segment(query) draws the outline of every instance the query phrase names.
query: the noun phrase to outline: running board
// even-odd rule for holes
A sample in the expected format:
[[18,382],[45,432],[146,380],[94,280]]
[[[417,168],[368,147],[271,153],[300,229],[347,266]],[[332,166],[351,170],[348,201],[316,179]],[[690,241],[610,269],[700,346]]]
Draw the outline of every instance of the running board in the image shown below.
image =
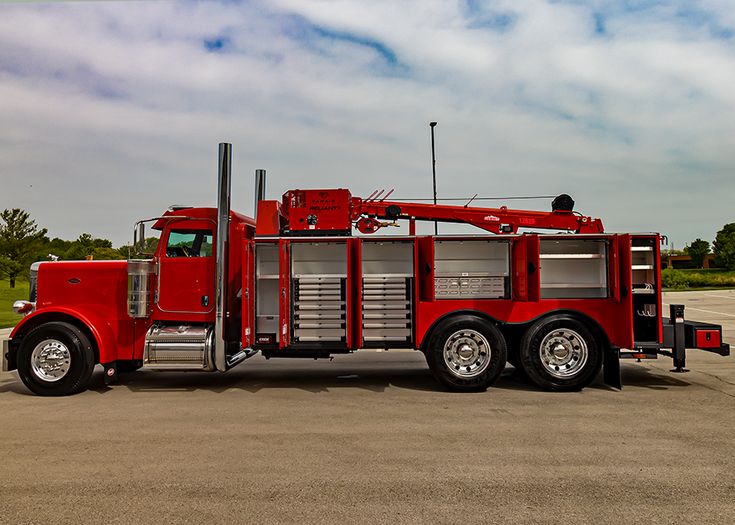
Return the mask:
[[260,351],[251,348],[241,349],[241,350],[235,354],[227,357],[226,363],[228,369],[233,367],[253,356]]

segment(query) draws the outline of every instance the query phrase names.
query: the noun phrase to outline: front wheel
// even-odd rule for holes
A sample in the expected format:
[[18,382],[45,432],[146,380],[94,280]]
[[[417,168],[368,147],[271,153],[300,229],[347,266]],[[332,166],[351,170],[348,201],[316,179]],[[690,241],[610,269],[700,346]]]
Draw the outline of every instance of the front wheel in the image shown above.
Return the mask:
[[449,389],[457,391],[473,391],[484,390],[496,381],[505,367],[507,351],[505,340],[501,332],[492,323],[476,316],[462,315],[444,321],[436,329],[430,339],[426,354],[430,369],[441,383]]
[[576,318],[564,315],[538,320],[523,336],[520,347],[520,363],[524,371],[533,382],[544,389],[554,391],[570,391],[579,390],[591,383],[597,375],[602,365],[602,353],[599,343],[589,328]]
[[76,327],[68,323],[60,322],[48,322],[32,330],[22,341],[17,358],[17,366],[20,378],[31,391],[41,396],[61,396],[76,393],[87,387],[95,365],[93,348],[88,338]]

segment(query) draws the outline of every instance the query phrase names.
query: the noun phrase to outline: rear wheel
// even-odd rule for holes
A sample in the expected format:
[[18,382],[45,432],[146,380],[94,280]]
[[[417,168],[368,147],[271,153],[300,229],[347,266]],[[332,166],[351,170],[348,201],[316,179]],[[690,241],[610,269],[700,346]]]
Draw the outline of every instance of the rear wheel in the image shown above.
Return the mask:
[[531,380],[543,389],[555,391],[572,391],[582,389],[594,380],[602,366],[602,354],[600,346],[590,329],[582,322],[571,316],[556,316],[543,319],[531,326],[522,339],[520,349],[520,365]]
[[17,355],[17,367],[21,380],[34,393],[45,396],[61,396],[75,393],[87,388],[94,367],[94,351],[89,340],[79,329],[69,323],[59,322],[48,322],[34,329],[23,339]]
[[462,315],[443,321],[434,331],[429,342],[426,354],[430,369],[438,380],[449,389],[459,391],[474,391],[483,390],[495,382],[503,370],[506,362],[506,345],[502,334],[493,324],[476,316]]

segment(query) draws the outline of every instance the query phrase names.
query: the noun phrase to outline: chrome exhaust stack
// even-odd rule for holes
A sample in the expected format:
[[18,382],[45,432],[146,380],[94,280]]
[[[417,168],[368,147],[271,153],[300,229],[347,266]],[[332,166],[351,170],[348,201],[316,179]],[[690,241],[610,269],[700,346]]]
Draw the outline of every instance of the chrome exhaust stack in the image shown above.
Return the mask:
[[255,170],[255,197],[253,217],[255,219],[257,219],[258,206],[259,202],[265,198],[266,184],[266,170],[260,169]]
[[231,167],[232,145],[228,143],[219,143],[218,176],[217,223],[216,258],[216,287],[215,296],[216,300],[215,321],[215,336],[214,361],[218,371],[227,371],[227,343],[225,338],[227,301],[227,285],[229,249],[230,216],[231,198]]
[[231,181],[232,147],[231,143],[219,143],[218,177],[217,222],[216,257],[216,277],[215,290],[216,306],[215,310],[214,361],[216,369],[223,372],[255,354],[253,349],[242,349],[241,341],[227,341],[226,334],[228,313],[227,309],[229,296],[228,283],[228,269],[230,237]]

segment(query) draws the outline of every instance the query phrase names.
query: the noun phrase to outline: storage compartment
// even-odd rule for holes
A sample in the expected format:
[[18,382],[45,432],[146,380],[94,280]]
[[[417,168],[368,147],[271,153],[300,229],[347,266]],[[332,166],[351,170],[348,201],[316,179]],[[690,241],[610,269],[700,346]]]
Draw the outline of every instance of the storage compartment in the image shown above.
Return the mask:
[[256,300],[255,311],[256,324],[255,329],[255,342],[262,344],[277,343],[279,339],[279,269],[278,246],[274,244],[258,244],[255,248],[255,296]]
[[386,342],[402,344],[410,343],[412,331],[412,297],[414,272],[413,249],[413,241],[362,241],[362,325],[363,341],[366,346],[383,346]]
[[713,351],[722,355],[729,355],[719,351],[727,351],[723,348],[721,328],[719,325],[686,320],[685,323],[685,344],[686,348],[694,348]]
[[291,244],[292,293],[293,313],[292,326],[293,342],[346,342],[346,295],[345,291],[347,272],[347,245],[342,242],[321,242],[319,243],[295,243]]
[[608,296],[607,271],[607,241],[602,239],[540,239],[540,286],[542,299],[559,298],[604,298]]
[[509,276],[510,242],[506,240],[449,240],[441,239],[434,242],[434,286],[436,299],[493,299],[508,298],[510,293]]
[[633,294],[655,294],[657,287],[657,283],[655,271],[655,240],[646,238],[633,238],[632,242],[631,250]]
[[639,342],[657,342],[659,326],[659,285],[656,269],[656,237],[634,237],[631,241],[631,258],[634,328],[634,341]]

